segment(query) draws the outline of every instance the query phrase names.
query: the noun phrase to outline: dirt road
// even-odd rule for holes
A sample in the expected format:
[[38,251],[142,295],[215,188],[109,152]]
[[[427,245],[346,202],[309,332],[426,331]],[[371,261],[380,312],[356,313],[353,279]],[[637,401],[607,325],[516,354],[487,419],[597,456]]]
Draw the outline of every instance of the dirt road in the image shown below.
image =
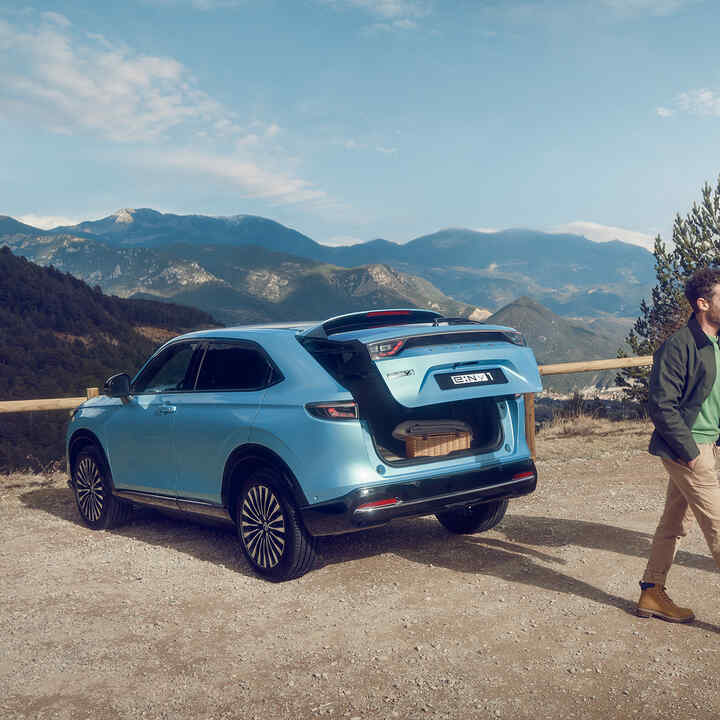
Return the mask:
[[668,587],[676,601],[693,606],[698,620],[688,627],[633,616],[641,575],[665,490],[660,463],[646,454],[649,426],[615,423],[582,437],[539,436],[540,487],[534,495],[512,502],[506,520],[493,532],[469,536],[451,536],[432,518],[399,521],[384,528],[321,541],[319,567],[297,581],[274,586],[255,578],[242,558],[233,534],[144,512],[120,530],[96,533],[79,525],[71,495],[61,475],[0,477],[0,716],[4,718],[346,718],[717,718],[720,714],[720,609],[717,572],[697,529],[683,541]]

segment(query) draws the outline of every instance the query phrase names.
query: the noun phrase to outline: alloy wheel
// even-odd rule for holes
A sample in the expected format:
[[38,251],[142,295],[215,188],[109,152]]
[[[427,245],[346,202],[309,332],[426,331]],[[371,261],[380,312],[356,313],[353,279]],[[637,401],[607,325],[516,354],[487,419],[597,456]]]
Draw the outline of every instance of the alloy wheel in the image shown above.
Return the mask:
[[286,533],[285,518],[281,504],[272,489],[263,484],[255,484],[250,487],[242,503],[240,530],[244,545],[250,557],[260,568],[267,569],[275,568],[282,559],[286,543]]
[[79,508],[84,517],[91,522],[96,522],[100,519],[104,507],[105,493],[102,474],[96,463],[90,457],[83,457],[76,468],[75,477],[75,485]]

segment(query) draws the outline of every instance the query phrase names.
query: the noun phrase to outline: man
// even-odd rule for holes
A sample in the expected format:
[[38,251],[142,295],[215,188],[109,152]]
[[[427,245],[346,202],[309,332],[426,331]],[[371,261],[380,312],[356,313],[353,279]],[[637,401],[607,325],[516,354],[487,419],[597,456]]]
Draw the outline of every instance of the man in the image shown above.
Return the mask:
[[665,592],[666,577],[674,558],[677,540],[685,535],[694,514],[716,562],[720,567],[720,489],[715,468],[715,444],[720,433],[720,349],[718,345],[718,332],[720,328],[720,269],[706,268],[695,272],[686,283],[685,294],[693,310],[687,325],[670,336],[656,352],[650,380],[648,410],[655,427],[650,441],[649,452],[660,457],[669,476],[665,507],[654,537],[649,559],[642,582],[637,614],[643,617],[655,616],[672,622],[691,622],[695,617],[691,609],[677,606]]

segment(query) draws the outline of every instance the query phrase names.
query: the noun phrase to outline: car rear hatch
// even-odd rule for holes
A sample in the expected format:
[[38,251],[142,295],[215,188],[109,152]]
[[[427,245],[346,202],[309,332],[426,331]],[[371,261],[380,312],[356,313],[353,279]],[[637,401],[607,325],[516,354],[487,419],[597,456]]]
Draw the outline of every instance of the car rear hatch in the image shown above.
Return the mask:
[[[520,333],[510,328],[458,320],[447,321],[437,316],[431,322],[345,329],[323,336],[319,331],[309,331],[299,339],[309,352],[343,385],[351,392],[358,406],[359,417],[368,422],[377,450],[386,462],[427,461],[428,457],[491,452],[503,443],[503,415],[507,415],[506,398],[542,389],[533,351],[526,347]],[[403,432],[411,424],[417,434],[442,434],[440,429],[445,421],[456,421],[455,441],[449,436],[439,439],[434,450],[430,438],[424,443],[411,443]],[[462,438],[463,423],[470,428],[470,438]]]

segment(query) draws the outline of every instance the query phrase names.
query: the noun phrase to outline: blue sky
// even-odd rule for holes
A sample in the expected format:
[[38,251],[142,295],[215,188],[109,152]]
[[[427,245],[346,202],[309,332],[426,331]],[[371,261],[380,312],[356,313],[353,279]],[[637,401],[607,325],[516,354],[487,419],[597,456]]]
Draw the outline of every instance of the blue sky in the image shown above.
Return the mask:
[[400,243],[444,227],[493,228],[523,227],[577,231],[599,240],[617,238],[642,244],[659,232],[668,240],[674,214],[688,210],[705,181],[714,182],[720,172],[720,7],[711,0],[129,0],[121,3],[63,1],[31,5],[4,0],[0,12],[0,212],[45,226],[102,217],[121,207],[151,207],[164,211],[216,215],[259,214],[296,228],[322,243],[339,244],[381,237]]

